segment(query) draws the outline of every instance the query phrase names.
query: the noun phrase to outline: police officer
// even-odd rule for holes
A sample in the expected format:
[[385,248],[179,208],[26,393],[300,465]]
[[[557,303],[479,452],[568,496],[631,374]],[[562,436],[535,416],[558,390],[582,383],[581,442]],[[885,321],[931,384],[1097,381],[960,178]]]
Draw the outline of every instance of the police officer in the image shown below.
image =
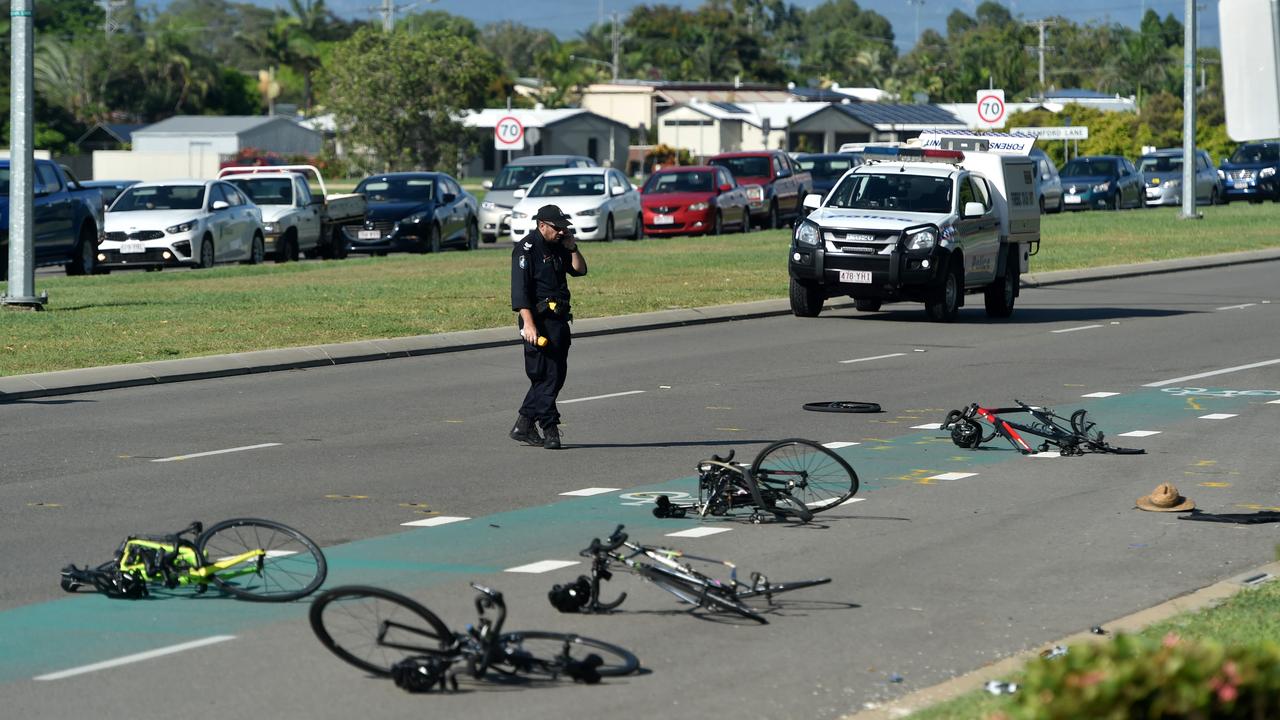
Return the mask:
[[[561,445],[556,399],[566,380],[568,351],[571,343],[570,320],[570,293],[565,275],[579,277],[587,274],[587,264],[575,241],[569,217],[555,205],[545,205],[534,215],[535,227],[528,235],[514,242],[512,261],[512,310],[518,313],[518,328],[523,339],[525,370],[531,384],[509,436],[517,441],[550,449],[559,449]],[[543,429],[540,435],[534,421]]]

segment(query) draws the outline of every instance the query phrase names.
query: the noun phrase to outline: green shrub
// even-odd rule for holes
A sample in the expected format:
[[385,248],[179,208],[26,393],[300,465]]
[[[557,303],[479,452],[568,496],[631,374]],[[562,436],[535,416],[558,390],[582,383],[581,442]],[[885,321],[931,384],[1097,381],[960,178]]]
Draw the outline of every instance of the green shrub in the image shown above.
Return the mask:
[[1267,641],[1257,645],[1226,647],[1217,642],[1188,640],[1170,632],[1162,638],[1118,635],[1113,642],[1072,646],[1067,656],[1033,661],[1028,665],[1010,709],[992,716],[1006,720],[1139,720],[1182,718],[1197,720],[1280,718],[1280,645]]

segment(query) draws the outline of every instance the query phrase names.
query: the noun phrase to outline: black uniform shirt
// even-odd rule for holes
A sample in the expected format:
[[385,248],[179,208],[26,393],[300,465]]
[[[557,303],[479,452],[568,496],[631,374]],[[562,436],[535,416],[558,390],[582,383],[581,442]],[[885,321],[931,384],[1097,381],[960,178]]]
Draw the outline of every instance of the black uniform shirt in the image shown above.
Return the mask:
[[511,290],[513,311],[524,309],[534,309],[541,300],[552,299],[569,305],[570,294],[565,275],[581,276],[585,273],[575,271],[572,265],[572,254],[561,243],[547,243],[536,228],[523,238],[515,241],[513,248]]

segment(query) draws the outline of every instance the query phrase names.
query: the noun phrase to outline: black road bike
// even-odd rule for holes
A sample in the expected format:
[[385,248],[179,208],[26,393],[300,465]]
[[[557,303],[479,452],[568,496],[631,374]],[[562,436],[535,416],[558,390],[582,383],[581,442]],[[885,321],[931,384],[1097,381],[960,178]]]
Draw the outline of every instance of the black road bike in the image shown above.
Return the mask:
[[[1089,452],[1117,454],[1143,454],[1146,450],[1113,446],[1106,442],[1104,433],[1096,429],[1096,424],[1088,419],[1087,410],[1078,409],[1068,418],[1057,415],[1048,408],[1030,406],[1016,399],[1017,408],[985,408],[973,403],[963,410],[950,410],[940,429],[949,431],[954,444],[963,448],[974,449],[998,436],[1002,437],[1021,453],[1046,452],[1055,447],[1064,456],[1077,456]],[[1001,416],[1008,414],[1024,414],[1032,418],[1027,423],[1017,423]],[[1021,432],[1042,439],[1037,449],[1033,449]],[[982,420],[992,427],[990,434],[984,435]]]

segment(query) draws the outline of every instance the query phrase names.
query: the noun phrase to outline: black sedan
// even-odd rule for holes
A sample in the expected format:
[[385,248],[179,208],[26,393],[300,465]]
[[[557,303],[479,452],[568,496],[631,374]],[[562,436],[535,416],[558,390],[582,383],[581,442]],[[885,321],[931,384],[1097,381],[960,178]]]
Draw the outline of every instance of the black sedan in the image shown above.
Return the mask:
[[1065,210],[1141,208],[1145,206],[1143,176],[1126,157],[1110,155],[1076,157],[1066,163],[1059,172],[1063,191],[1063,206]]
[[363,225],[343,227],[347,252],[383,255],[391,251],[437,252],[450,245],[469,251],[479,246],[478,204],[475,197],[463,190],[455,179],[445,173],[425,172],[402,172],[374,175],[362,180],[354,190],[367,199],[366,219]]

